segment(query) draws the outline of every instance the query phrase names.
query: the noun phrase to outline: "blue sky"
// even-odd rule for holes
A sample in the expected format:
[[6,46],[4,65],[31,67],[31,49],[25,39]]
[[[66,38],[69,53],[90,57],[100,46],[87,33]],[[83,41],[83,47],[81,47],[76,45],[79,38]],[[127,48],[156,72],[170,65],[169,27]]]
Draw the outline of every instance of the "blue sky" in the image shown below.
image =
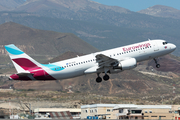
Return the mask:
[[99,2],[99,3],[112,6],[118,6],[128,9],[132,11],[139,11],[143,9],[145,9],[149,7],[151,7],[155,5],[163,5],[175,8],[179,10],[180,10],[180,0],[91,0],[94,1]]

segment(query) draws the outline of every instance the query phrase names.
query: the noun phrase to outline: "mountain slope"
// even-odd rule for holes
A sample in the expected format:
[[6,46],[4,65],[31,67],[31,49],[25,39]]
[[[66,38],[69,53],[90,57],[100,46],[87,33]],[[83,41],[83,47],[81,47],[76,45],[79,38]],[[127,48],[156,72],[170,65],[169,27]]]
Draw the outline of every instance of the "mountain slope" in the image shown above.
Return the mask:
[[0,34],[1,38],[0,41],[2,46],[1,47],[1,53],[2,55],[4,50],[3,46],[9,44],[14,44],[16,45],[25,52],[29,54],[48,55],[58,55],[68,51],[73,51],[86,54],[89,53],[97,51],[97,49],[96,49],[77,37],[73,34],[69,33],[61,33],[50,31],[49,31],[34,29],[21,25],[11,22],[10,22],[0,25]]
[[171,18],[180,19],[180,10],[170,7],[161,5],[156,5],[151,7],[150,7],[146,9],[139,11],[137,12],[140,13],[150,15],[158,17]]
[[7,11],[12,10],[16,8],[26,2],[24,1],[26,0],[1,0],[0,3],[0,11]]
[[[148,25],[146,24],[147,20],[144,18],[149,16],[147,16],[137,13],[131,11],[117,6],[109,6],[88,0],[30,0],[25,3],[16,9],[14,10],[16,11],[33,13],[42,16],[50,17],[55,18],[61,18],[65,19],[76,20],[87,21],[96,23],[112,25],[117,26],[121,26],[136,27],[138,28],[143,26],[144,27]],[[150,16],[148,19],[149,25],[148,26],[151,26],[156,27],[160,25],[153,23],[155,22],[151,22],[152,18]]]
[[27,0],[25,3],[16,9],[18,11],[34,12],[38,12],[41,13],[43,11],[48,11],[54,12],[52,11],[53,9],[55,14],[57,11],[62,12],[62,11],[65,12],[71,11],[77,12],[83,10],[87,11],[88,9],[101,11],[103,9],[107,9],[111,10],[115,12],[122,13],[126,13],[131,12],[127,9],[115,6],[106,6],[96,2],[88,0]]

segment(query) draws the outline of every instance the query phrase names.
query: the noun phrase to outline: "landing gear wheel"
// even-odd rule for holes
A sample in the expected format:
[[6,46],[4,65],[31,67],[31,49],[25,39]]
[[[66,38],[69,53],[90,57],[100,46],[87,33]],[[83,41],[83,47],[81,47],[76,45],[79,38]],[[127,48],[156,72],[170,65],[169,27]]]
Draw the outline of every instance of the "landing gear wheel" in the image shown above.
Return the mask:
[[106,73],[103,77],[103,78],[105,81],[109,80],[109,77]]
[[156,68],[159,68],[160,67],[160,63],[159,65],[156,58],[154,58],[154,60],[156,64]]
[[97,77],[96,80],[97,84],[98,83],[102,82],[102,78],[101,77]]
[[160,64],[157,64],[156,67],[159,68],[160,68]]

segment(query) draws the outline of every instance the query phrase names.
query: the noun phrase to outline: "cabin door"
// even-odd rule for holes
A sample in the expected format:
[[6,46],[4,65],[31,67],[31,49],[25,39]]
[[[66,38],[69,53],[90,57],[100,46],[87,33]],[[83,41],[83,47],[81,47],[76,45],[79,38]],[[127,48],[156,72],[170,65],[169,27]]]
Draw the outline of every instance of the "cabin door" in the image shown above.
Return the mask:
[[159,47],[157,42],[154,41],[153,44],[154,51],[159,51]]

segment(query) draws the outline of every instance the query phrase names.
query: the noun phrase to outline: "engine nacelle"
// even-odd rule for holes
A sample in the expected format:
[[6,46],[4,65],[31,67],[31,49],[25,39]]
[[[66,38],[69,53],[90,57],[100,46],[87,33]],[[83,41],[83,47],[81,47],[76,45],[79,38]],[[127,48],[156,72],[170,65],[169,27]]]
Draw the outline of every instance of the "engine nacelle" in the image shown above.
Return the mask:
[[128,70],[134,68],[137,66],[137,62],[135,58],[131,58],[120,62],[118,66],[113,67],[113,69],[115,69]]

